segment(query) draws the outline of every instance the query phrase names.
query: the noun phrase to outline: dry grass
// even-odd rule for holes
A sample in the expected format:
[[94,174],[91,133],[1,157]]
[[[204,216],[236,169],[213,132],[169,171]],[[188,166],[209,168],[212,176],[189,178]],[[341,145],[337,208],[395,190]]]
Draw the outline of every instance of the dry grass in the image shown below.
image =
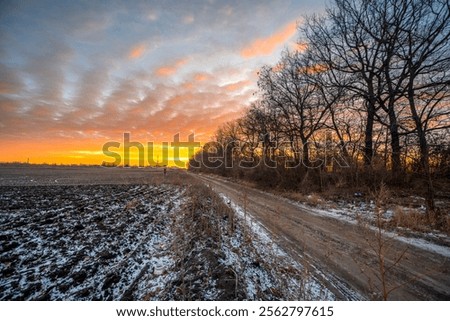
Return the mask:
[[307,196],[307,202],[308,204],[316,207],[320,206],[324,204],[324,200],[316,193],[312,193],[312,194]]
[[315,207],[323,207],[326,205],[326,201],[317,193],[312,193],[308,195],[303,194],[298,192],[285,192],[280,195],[291,200],[298,202]]
[[175,236],[173,250],[177,259],[177,268],[179,272],[179,278],[174,282],[171,297],[176,300],[205,300],[208,290],[215,289],[218,294],[217,300],[241,300],[245,298],[243,291],[238,289],[236,285],[238,280],[232,270],[222,264],[219,259],[222,258],[221,247],[224,234],[233,233],[235,224],[234,212],[224,204],[222,200],[209,188],[188,175],[187,175],[177,183],[187,187],[185,193],[187,201],[182,206],[182,211],[174,218],[173,229]]
[[410,229],[415,231],[426,232],[430,230],[427,223],[427,219],[425,213],[422,213],[415,209],[408,209],[400,206],[396,206],[393,211],[393,216],[390,222],[390,225],[396,227],[401,227]]
[[[393,211],[393,216],[389,223],[389,227],[398,228],[405,228],[409,229],[413,231],[424,233],[431,232],[435,229],[432,228],[438,226],[440,231],[448,235],[450,234],[450,216],[444,214],[443,223],[441,216],[435,213],[431,213],[431,215],[427,215],[426,213],[414,208],[407,208],[400,206],[396,206]],[[441,222],[438,222],[438,218],[439,218]]]
[[[388,223],[384,217],[386,209],[386,205],[389,201],[391,193],[385,184],[381,184],[379,189],[371,193],[376,205],[374,210],[375,230],[373,234],[366,226],[362,226],[366,234],[367,250],[374,255],[374,260],[363,260],[359,262],[361,272],[366,275],[368,281],[369,295],[373,300],[388,300],[392,292],[393,292],[405,284],[398,284],[393,281],[393,271],[400,263],[405,256],[408,248],[407,247],[395,254],[392,242],[392,238],[384,235],[384,231]],[[394,260],[388,261],[389,254],[393,254]]]
[[292,200],[298,202],[306,202],[306,196],[303,194],[296,192],[285,192],[281,194],[284,197]]
[[[310,275],[305,271],[293,266],[287,257],[279,257],[279,253],[271,247],[262,249],[258,236],[254,234],[252,227],[252,221],[237,215],[233,209],[216,193],[208,186],[197,181],[195,177],[191,177],[186,191],[187,201],[173,223],[176,237],[174,249],[178,261],[177,267],[180,272],[180,277],[175,284],[176,288],[173,292],[173,299],[193,300],[202,299],[201,294],[197,288],[197,284],[206,289],[211,286],[217,290],[219,300],[238,300],[251,299],[274,300],[292,300],[317,298],[317,296],[311,297],[315,292],[308,288]],[[247,198],[244,193],[242,209],[245,213]],[[248,285],[250,281],[255,287],[255,293],[249,290]],[[268,279],[271,284],[270,288],[263,288]],[[299,291],[292,291],[293,287]]]

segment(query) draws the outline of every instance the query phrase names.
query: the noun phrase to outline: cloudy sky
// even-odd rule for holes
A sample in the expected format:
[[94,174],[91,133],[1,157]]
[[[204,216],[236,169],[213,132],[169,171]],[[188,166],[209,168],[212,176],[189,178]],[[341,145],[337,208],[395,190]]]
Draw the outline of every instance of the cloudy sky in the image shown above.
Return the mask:
[[111,140],[122,141],[123,132],[130,132],[133,140],[158,142],[171,140],[174,134],[179,133],[182,139],[194,132],[198,140],[207,141],[219,124],[239,117],[254,97],[257,70],[264,64],[275,64],[283,48],[295,46],[297,36],[296,27],[303,15],[323,11],[324,0],[221,1],[217,0],[201,1],[0,1],[0,161],[23,161],[59,163],[82,163],[97,162],[103,144]]

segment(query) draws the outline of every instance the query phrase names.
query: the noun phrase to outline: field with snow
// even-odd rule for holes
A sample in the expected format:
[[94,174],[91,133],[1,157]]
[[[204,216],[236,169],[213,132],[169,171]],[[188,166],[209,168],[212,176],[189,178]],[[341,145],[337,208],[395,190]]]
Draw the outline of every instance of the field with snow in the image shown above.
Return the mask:
[[263,227],[245,218],[243,211],[219,196],[181,171],[171,171],[164,178],[161,170],[149,171],[133,169],[72,168],[54,170],[50,168],[3,168],[0,173],[0,300],[183,300],[334,299],[333,295],[301,266],[274,243]]
[[179,210],[181,189],[164,186],[125,185],[55,186],[0,187],[1,265],[0,299],[74,300],[143,299],[156,287],[163,286],[169,281],[163,271],[173,264],[173,257],[167,248],[171,241],[170,217]]

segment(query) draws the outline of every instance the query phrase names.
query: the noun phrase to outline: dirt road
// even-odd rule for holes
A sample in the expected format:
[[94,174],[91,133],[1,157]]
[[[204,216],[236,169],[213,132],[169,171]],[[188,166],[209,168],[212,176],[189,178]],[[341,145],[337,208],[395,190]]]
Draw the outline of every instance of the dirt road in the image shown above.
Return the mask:
[[[277,196],[221,178],[202,175],[196,176],[210,186],[217,192],[223,194],[246,211],[265,226],[279,245],[302,264],[341,300],[378,299],[381,287],[380,260],[376,252],[377,242],[374,232],[363,227],[333,218],[314,215],[306,210]],[[395,239],[389,239],[386,244],[383,258],[387,267],[392,266],[386,273],[386,289],[391,291],[388,297],[391,300],[450,300],[450,265],[447,257],[424,250]]]

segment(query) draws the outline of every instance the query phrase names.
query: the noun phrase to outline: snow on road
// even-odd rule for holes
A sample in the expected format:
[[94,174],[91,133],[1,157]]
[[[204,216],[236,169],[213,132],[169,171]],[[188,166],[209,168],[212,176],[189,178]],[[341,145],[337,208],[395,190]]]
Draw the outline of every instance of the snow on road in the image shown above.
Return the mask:
[[[281,248],[277,245],[268,229],[243,208],[238,205],[221,192],[219,194],[223,201],[237,214],[239,219],[243,224],[243,229],[248,231],[250,235],[249,240],[257,255],[265,260],[264,264],[270,266],[275,275],[279,279],[283,279],[286,284],[285,290],[289,299],[304,300],[336,300],[335,296],[299,263]],[[252,274],[256,274],[254,269],[244,269],[247,291],[250,295],[250,298],[256,299],[258,297],[255,291],[256,288]],[[227,261],[230,266],[237,266],[241,258],[231,251],[227,251]],[[264,289],[272,286],[273,281],[269,275],[259,275],[258,280]],[[237,240],[236,235],[232,242],[235,248],[240,246],[241,240]],[[281,272],[282,276],[276,274],[277,271]],[[283,273],[287,271],[291,273]]]
[[[329,217],[344,221],[353,225],[361,224],[361,219],[370,222],[374,217],[374,206],[371,204],[367,204],[362,202],[357,206],[351,204],[335,209],[323,209],[317,208],[298,202],[286,199],[283,200],[286,201],[311,214],[324,217]],[[424,239],[423,236],[450,244],[450,237],[438,232],[423,234],[412,237],[401,236],[399,232],[383,230],[383,235],[403,242],[411,246],[414,246],[427,251],[430,251],[448,258],[450,258],[450,247],[438,244],[434,242]],[[366,225],[373,230],[376,230],[376,227],[372,225]],[[387,210],[385,214],[385,217],[389,216],[391,210]]]

